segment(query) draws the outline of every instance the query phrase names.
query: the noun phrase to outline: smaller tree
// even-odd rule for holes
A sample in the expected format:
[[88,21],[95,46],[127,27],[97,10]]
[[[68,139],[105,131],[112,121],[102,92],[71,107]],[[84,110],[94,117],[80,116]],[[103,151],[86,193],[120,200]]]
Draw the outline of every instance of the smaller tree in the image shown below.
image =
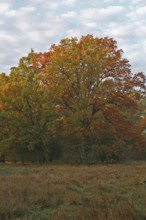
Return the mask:
[[56,151],[60,151],[58,144],[54,145],[57,141],[57,137],[56,124],[57,113],[54,109],[54,105],[52,103],[52,98],[49,93],[44,87],[41,83],[38,76],[32,68],[32,61],[34,54],[33,50],[27,57],[21,58],[18,67],[12,68],[9,76],[2,75],[1,77],[5,79],[5,83],[1,87],[1,119],[2,123],[1,130],[2,137],[0,141],[0,148],[2,152],[12,149],[17,153],[22,161],[29,160],[34,160],[40,162],[44,162],[51,161],[60,153]]

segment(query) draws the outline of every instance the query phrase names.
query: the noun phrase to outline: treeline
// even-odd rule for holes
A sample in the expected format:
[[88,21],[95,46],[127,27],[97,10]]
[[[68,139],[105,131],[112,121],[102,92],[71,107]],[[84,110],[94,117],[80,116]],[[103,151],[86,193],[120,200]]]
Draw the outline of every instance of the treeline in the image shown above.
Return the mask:
[[10,74],[0,73],[0,152],[13,160],[20,160],[24,162],[28,161],[44,163],[58,160],[71,163],[96,163],[97,161],[108,162],[112,162],[130,158],[144,159],[146,156],[146,133],[145,88],[145,77],[143,73],[132,74],[128,59],[122,58],[122,50],[117,49],[116,41],[110,38],[98,38],[91,35],[87,35],[78,40],[77,38],[65,39],[61,40],[58,45],[52,45],[50,49],[44,53],[36,53],[32,50],[30,54],[26,57],[21,58],[18,66],[11,68]]

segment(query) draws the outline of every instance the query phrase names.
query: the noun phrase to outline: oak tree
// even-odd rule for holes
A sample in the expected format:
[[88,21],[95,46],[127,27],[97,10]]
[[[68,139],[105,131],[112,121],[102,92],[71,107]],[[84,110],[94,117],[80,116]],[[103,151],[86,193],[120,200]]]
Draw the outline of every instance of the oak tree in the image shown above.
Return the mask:
[[122,57],[123,51],[117,48],[117,44],[115,40],[107,37],[103,38],[98,38],[91,35],[87,35],[78,40],[77,38],[65,39],[61,40],[60,44],[52,46],[48,52],[37,54],[33,62],[33,67],[37,73],[41,76],[43,86],[49,88],[50,92],[54,95],[54,99],[56,104],[60,109],[62,128],[64,139],[69,138],[68,145],[73,145],[81,159],[87,159],[92,150],[96,152],[100,151],[101,157],[106,161],[107,155],[117,160],[128,146],[136,143],[136,138],[142,142],[143,139],[142,134],[137,132],[133,122],[132,118],[139,108],[139,100],[143,98],[145,94],[145,76],[141,73],[133,74],[128,60]]

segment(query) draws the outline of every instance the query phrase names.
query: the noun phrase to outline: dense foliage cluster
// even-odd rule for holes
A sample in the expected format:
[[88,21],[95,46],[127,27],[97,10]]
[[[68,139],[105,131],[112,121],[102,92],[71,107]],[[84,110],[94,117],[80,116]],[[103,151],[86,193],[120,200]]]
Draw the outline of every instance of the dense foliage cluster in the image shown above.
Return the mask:
[[102,161],[114,161],[136,155],[140,157],[145,153],[146,139],[145,130],[146,126],[145,105],[145,76],[141,73],[134,74],[131,72],[130,65],[127,59],[122,58],[122,50],[117,49],[116,41],[110,38],[98,38],[91,35],[86,35],[79,40],[76,38],[64,39],[57,45],[52,45],[49,51],[44,53],[36,53],[32,50],[30,54],[26,57],[21,58],[18,66],[11,68],[10,75],[0,74],[0,131],[1,135],[0,140],[0,152],[17,156],[21,161],[47,162],[55,160],[60,160],[68,162],[77,162],[94,163],[99,160]]

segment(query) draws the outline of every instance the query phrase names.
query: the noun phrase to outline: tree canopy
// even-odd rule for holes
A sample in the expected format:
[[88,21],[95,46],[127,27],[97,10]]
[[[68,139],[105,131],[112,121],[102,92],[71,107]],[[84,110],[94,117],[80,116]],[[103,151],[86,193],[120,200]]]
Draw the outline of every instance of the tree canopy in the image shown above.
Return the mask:
[[9,76],[2,74],[0,76],[0,88],[1,92],[0,99],[1,135],[0,146],[1,152],[11,148],[19,152],[23,156],[26,151],[28,156],[32,153],[37,155],[38,160],[46,162],[55,159],[61,159],[67,161],[89,162],[91,163],[100,160],[104,161],[111,160],[118,160],[124,157],[129,151],[134,151],[137,149],[140,153],[144,148],[146,139],[144,131],[146,127],[145,115],[141,115],[142,104],[145,99],[145,77],[143,73],[132,73],[130,64],[128,60],[122,57],[124,51],[117,49],[117,42],[111,38],[98,38],[91,35],[87,35],[78,40],[77,38],[65,39],[61,40],[58,45],[52,45],[48,52],[41,53],[36,53],[32,50],[30,54],[26,57],[21,58],[18,67],[12,68]]

